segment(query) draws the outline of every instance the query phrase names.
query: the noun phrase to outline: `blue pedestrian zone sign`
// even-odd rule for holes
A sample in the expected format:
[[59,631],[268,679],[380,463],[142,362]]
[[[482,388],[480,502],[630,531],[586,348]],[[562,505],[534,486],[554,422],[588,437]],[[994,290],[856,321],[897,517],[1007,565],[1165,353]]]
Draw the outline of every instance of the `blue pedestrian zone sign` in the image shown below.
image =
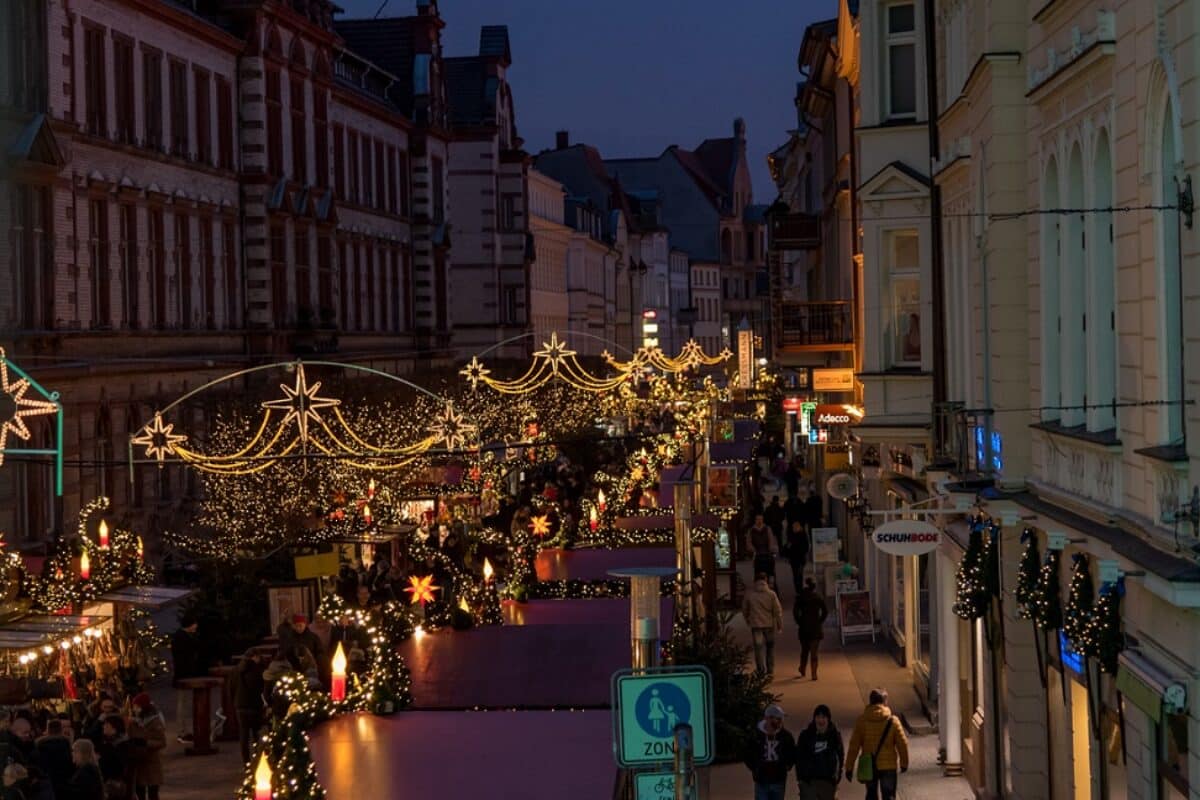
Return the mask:
[[642,671],[635,675],[632,670],[619,671],[613,675],[614,751],[617,763],[624,767],[660,764],[674,760],[674,732],[676,725],[686,723],[693,728],[693,752],[695,764],[707,764],[713,760],[713,722],[711,676],[706,668],[698,666],[684,666],[679,668]]

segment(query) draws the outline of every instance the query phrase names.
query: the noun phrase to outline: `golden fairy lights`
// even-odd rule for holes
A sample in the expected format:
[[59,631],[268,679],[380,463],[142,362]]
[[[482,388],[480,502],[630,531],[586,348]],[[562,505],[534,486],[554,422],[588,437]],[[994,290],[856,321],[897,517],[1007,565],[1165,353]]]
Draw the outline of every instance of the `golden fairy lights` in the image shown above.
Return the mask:
[[6,445],[10,435],[23,441],[29,441],[32,434],[26,422],[29,418],[57,413],[58,407],[56,403],[27,396],[31,385],[29,380],[25,378],[11,379],[10,373],[4,350],[0,347],[0,397],[3,402],[0,406],[0,465],[3,464]]

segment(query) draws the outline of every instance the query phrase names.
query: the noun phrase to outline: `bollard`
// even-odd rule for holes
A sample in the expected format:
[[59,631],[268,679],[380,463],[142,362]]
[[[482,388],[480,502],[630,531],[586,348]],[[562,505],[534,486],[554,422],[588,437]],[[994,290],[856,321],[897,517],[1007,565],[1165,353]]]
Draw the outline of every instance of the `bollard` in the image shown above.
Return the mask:
[[674,729],[674,766],[675,800],[696,800],[696,785],[695,781],[693,732],[691,726],[686,723],[680,723]]

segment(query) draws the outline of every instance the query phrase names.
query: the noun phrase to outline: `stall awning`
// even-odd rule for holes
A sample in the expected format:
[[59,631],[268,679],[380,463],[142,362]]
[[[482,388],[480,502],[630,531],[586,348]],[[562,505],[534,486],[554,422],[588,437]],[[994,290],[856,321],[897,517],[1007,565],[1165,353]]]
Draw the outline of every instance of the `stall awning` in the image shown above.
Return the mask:
[[26,616],[0,626],[0,650],[28,650],[41,645],[50,644],[82,633],[109,621],[110,617],[95,615],[80,616],[64,615],[39,615]]
[[102,602],[124,603],[144,608],[157,609],[180,602],[195,592],[191,589],[187,589],[153,586],[128,586],[106,593],[97,599]]

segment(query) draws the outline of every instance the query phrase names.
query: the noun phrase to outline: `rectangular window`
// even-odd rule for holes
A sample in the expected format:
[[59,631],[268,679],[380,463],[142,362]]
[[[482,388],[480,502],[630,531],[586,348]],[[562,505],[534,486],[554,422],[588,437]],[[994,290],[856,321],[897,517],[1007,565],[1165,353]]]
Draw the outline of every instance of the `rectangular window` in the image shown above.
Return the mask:
[[279,69],[268,68],[265,75],[267,118],[267,171],[270,176],[276,177],[282,174],[282,116],[281,81]]
[[396,148],[392,146],[388,146],[387,151],[387,175],[386,179],[387,193],[387,200],[386,207],[389,212],[393,214],[398,213],[397,198],[397,153]]
[[399,153],[399,163],[398,167],[399,171],[399,213],[403,216],[408,216],[410,212],[410,175],[408,153],[402,149]]
[[236,226],[233,220],[225,220],[222,224],[222,258],[224,267],[223,286],[225,302],[225,327],[230,328],[235,328],[239,326],[238,301],[240,285],[236,247]]
[[357,133],[351,130],[348,134],[349,166],[348,193],[349,201],[356,204],[360,203],[359,186],[360,175],[359,170],[359,138]]
[[327,106],[327,98],[323,89],[314,86],[314,139],[315,175],[313,182],[316,186],[324,187],[328,185],[329,178]]
[[322,232],[318,234],[317,251],[318,287],[318,319],[324,328],[333,322],[335,316],[334,307],[334,276],[332,260],[332,243],[329,233]]
[[190,220],[185,213],[176,212],[174,219],[175,233],[176,278],[179,315],[179,328],[190,328],[193,322],[193,298],[191,232]]
[[8,98],[6,104],[23,111],[38,113],[45,111],[48,92],[47,19],[45,0],[7,0],[0,4],[9,31],[18,31],[20,35],[12,37],[0,51],[0,95]]
[[305,84],[303,78],[294,74],[290,79],[291,146],[292,150],[292,176],[295,181],[302,184],[307,184],[307,106],[305,94]]
[[288,295],[287,250],[285,235],[285,226],[281,223],[273,223],[270,228],[270,243],[269,250],[271,265],[271,287],[273,320],[278,328],[286,328],[288,317]]
[[374,191],[375,175],[373,168],[372,147],[371,138],[363,137],[362,142],[362,160],[363,164],[362,175],[362,182],[363,192],[361,201],[363,206],[373,207],[375,195]]
[[295,229],[293,240],[298,318],[301,323],[312,322],[310,256],[308,229],[298,225]]
[[218,166],[223,169],[230,170],[234,169],[233,143],[234,127],[232,116],[232,107],[233,103],[231,86],[228,80],[222,77],[216,77],[216,91],[218,138]]
[[339,304],[340,308],[339,321],[339,327],[343,330],[349,330],[351,326],[350,319],[352,289],[346,242],[340,239],[337,243],[337,255],[339,275]]
[[205,164],[212,164],[212,149],[210,72],[198,68],[194,70],[195,94],[196,156],[199,161]]
[[209,217],[200,217],[199,223],[200,287],[200,295],[203,305],[201,312],[204,327],[211,330],[216,328],[215,297],[215,285],[216,281],[213,230],[213,220]]
[[344,138],[344,129],[339,125],[334,125],[333,130],[334,164],[334,184],[337,197],[342,200],[346,199],[345,153]]
[[376,278],[375,248],[372,244],[368,243],[365,249],[366,264],[364,297],[366,301],[366,329],[372,331],[376,330],[376,311],[378,304],[378,296]]
[[396,332],[402,331],[403,322],[403,296],[400,248],[392,248],[390,252],[390,281],[391,329]]
[[385,158],[385,148],[382,140],[376,140],[375,145],[375,207],[381,210],[386,210],[386,187],[387,183],[386,178],[387,172]]
[[516,231],[515,207],[516,203],[516,198],[512,196],[505,196],[501,198],[501,230],[507,232]]
[[1162,721],[1157,727],[1159,731],[1159,775],[1161,783],[1159,796],[1164,800],[1186,800],[1189,796],[1189,745],[1188,736],[1189,718],[1187,713],[1174,714],[1163,712]]
[[84,31],[84,69],[86,116],[86,127],[89,134],[107,136],[107,113],[105,46],[105,30],[87,26]]
[[144,51],[142,56],[143,76],[144,146],[160,152],[163,148],[163,106],[162,55],[156,51]]
[[106,328],[111,325],[111,280],[109,260],[109,243],[107,201],[103,199],[92,199],[89,205],[90,262],[91,270],[92,306],[92,326]]
[[892,118],[916,117],[916,61],[915,16],[913,3],[905,3],[886,6],[887,24],[886,46],[887,50],[886,66],[888,78],[888,102],[887,115]]
[[919,366],[921,362],[921,307],[919,241],[917,230],[888,231],[884,234],[885,252],[892,294],[892,354],[893,364],[899,366]]
[[116,120],[116,134],[118,141],[128,144],[135,144],[134,95],[134,75],[133,42],[123,37],[114,37],[113,46],[114,68],[114,100]]
[[135,329],[139,327],[140,319],[139,306],[140,276],[137,239],[137,207],[132,204],[121,204],[120,209],[120,239],[121,287],[124,327]]
[[436,225],[444,222],[444,186],[443,163],[441,159],[434,156],[431,160],[432,212],[432,220]]
[[168,304],[164,214],[162,208],[148,208],[147,217],[148,224],[147,237],[147,245],[150,280],[152,316],[153,325],[160,330],[168,325]]
[[187,67],[183,62],[171,61],[169,68],[170,117],[171,155],[187,158],[189,151],[189,127],[187,93]]
[[354,316],[357,324],[356,330],[365,330],[366,312],[362,302],[364,295],[369,293],[369,287],[364,290],[360,278],[364,265],[362,254],[362,247],[359,241],[355,241],[352,246],[352,263],[350,273],[350,280],[354,290],[353,295],[354,301]]

